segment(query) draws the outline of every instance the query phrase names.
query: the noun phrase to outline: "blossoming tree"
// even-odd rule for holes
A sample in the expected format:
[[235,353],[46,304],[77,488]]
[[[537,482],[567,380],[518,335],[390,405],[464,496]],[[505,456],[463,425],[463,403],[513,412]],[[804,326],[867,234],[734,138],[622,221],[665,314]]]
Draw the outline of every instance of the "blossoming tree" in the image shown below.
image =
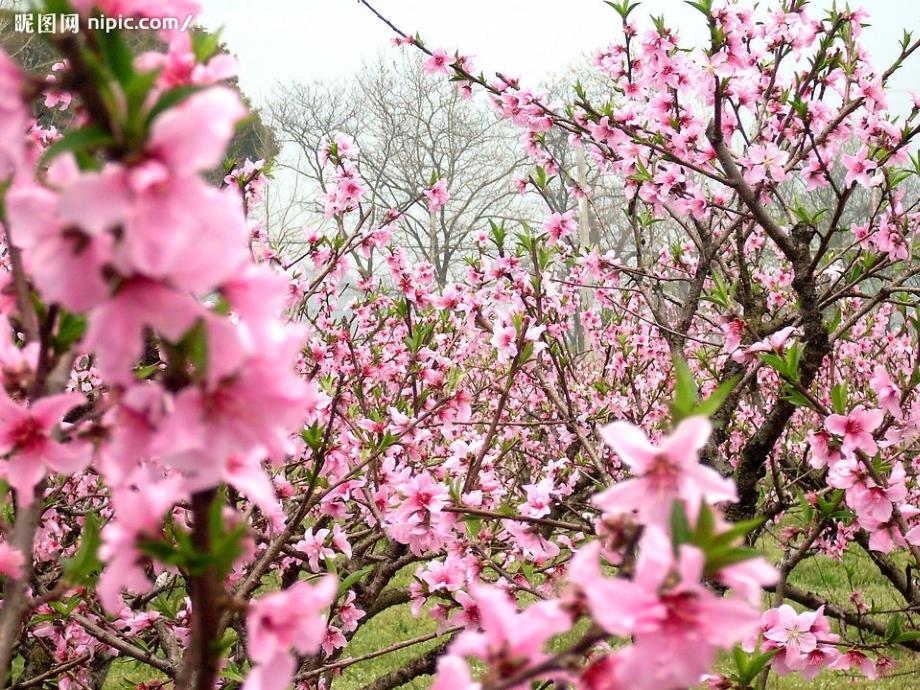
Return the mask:
[[[208,41],[165,33],[166,51],[134,55],[118,32],[46,35],[65,64],[51,80],[0,58],[0,168],[4,249],[0,313],[0,449],[6,487],[0,554],[0,680],[16,687],[102,687],[114,659],[125,658],[148,687],[330,688],[349,666],[425,644],[366,687],[386,690],[433,672],[436,690],[570,687],[591,690],[755,687],[771,673],[859,673],[872,679],[920,642],[911,618],[920,598],[912,573],[920,564],[920,512],[914,452],[920,422],[915,247],[920,160],[912,153],[920,102],[898,119],[886,106],[886,83],[920,45],[905,34],[897,61],[881,71],[870,65],[858,41],[865,13],[843,9],[812,17],[801,0],[788,0],[761,13],[704,0],[694,3],[711,34],[706,46],[684,46],[661,18],[640,30],[629,3],[608,2],[622,19],[623,37],[597,54],[596,67],[610,81],[610,101],[593,103],[578,84],[570,103],[551,103],[507,76],[477,76],[470,60],[395,29],[397,45],[425,52],[427,72],[447,77],[521,128],[533,171],[516,187],[547,202],[544,227],[495,223],[481,229],[463,282],[436,287],[432,265],[412,262],[389,239],[411,206],[437,212],[450,199],[450,179],[426,179],[425,191],[393,208],[375,208],[360,170],[360,142],[341,135],[323,145],[325,225],[308,229],[297,251],[275,248],[248,212],[259,204],[265,179],[262,161],[237,164],[218,187],[207,183],[247,111],[227,81],[235,66]],[[549,131],[564,132],[598,171],[622,183],[634,242],[621,256],[580,242],[579,223],[592,198],[544,144]],[[863,553],[894,604],[880,607],[856,590],[847,602],[797,585],[796,569],[811,558],[844,562]],[[40,11],[172,16],[196,12],[193,0],[45,0]],[[368,654],[351,654],[348,641],[397,606],[435,627],[422,635],[387,639]],[[72,125],[61,136],[33,120],[31,106],[39,98],[72,111]],[[353,257],[380,255],[384,269],[370,274]],[[584,199],[581,211],[551,205],[559,197]],[[577,318],[585,338],[570,337]]]

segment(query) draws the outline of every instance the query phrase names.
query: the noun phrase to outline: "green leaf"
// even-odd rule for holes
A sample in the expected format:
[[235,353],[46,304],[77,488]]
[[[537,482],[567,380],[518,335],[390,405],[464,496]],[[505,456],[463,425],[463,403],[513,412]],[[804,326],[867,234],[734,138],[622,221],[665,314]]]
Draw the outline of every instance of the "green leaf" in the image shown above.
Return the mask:
[[755,558],[761,555],[760,551],[747,547],[721,547],[706,551],[706,563],[704,571],[704,577],[712,577],[718,574],[720,570],[728,566],[732,565]]
[[210,31],[198,30],[191,32],[190,37],[193,51],[195,58],[198,63],[206,63],[218,50],[223,29],[222,28],[215,31]]
[[209,353],[207,330],[203,319],[199,319],[196,323],[183,337],[179,344],[179,346],[186,358],[195,367],[195,372],[199,379],[203,379],[207,376],[208,362],[208,351]]
[[490,227],[493,240],[499,249],[503,248],[505,239],[507,232],[504,226],[504,223],[498,224],[490,220]]
[[[212,563],[220,578],[222,578],[231,570],[234,563],[243,553],[242,541],[246,533],[246,524],[241,522],[225,534],[220,535],[213,543],[210,558]],[[222,506],[223,502],[215,502]]]
[[76,585],[86,584],[93,580],[95,575],[101,570],[102,564],[98,556],[98,551],[101,544],[100,529],[100,521],[96,513],[87,513],[85,517],[80,545],[73,557],[65,561],[63,568],[63,575],[67,581]]
[[847,407],[848,393],[846,382],[842,382],[832,387],[831,396],[832,407],[835,413],[842,415],[846,414]]
[[73,344],[81,339],[85,331],[87,323],[86,318],[82,315],[70,313],[66,311],[62,311],[59,321],[58,331],[54,341],[55,348],[59,353],[68,350]]
[[803,348],[800,342],[787,347],[785,359],[788,375],[791,380],[796,382],[800,379],[799,370],[799,364]]
[[95,33],[96,42],[106,64],[116,79],[123,87],[127,87],[134,79],[133,56],[132,52],[119,31],[110,31],[100,30]]
[[751,657],[743,674],[739,673],[739,678],[744,685],[750,685],[757,678],[767,665],[782,649],[776,648],[761,654],[754,655]]
[[675,555],[678,551],[680,545],[691,543],[693,542],[693,532],[690,525],[683,502],[679,500],[675,500],[672,504],[671,516],[670,521],[672,545]]
[[374,570],[375,566],[369,565],[352,573],[341,582],[338,589],[337,599],[340,598],[350,590],[354,584],[358,582]]
[[318,452],[321,448],[323,444],[324,434],[324,428],[315,422],[309,427],[301,430],[301,437],[304,441],[314,452]]
[[813,407],[811,401],[802,393],[788,384],[786,384],[783,389],[783,399],[798,407],[809,408]]
[[748,656],[741,647],[740,645],[736,645],[732,651],[732,655],[739,678],[744,678],[748,664]]
[[730,545],[741,539],[755,529],[761,526],[766,519],[762,517],[758,517],[733,523],[729,529],[714,536],[710,542],[712,546],[719,547]]
[[671,410],[674,422],[679,421],[691,413],[698,400],[698,389],[692,374],[685,360],[676,356],[673,362],[675,375],[674,398],[671,404]]
[[758,356],[760,360],[773,369],[785,379],[795,381],[794,377],[790,371],[788,364],[784,358],[772,353],[759,353]]
[[38,166],[43,167],[60,155],[68,152],[76,154],[81,153],[86,153],[93,149],[113,144],[114,140],[110,134],[101,128],[93,125],[70,131],[46,149],[39,161]]
[[741,375],[735,375],[721,384],[705,399],[694,408],[693,413],[709,417],[716,413],[734,389],[741,379]]
[[686,4],[696,9],[706,16],[707,18],[711,16],[712,0],[701,0],[697,1],[685,0]]
[[136,378],[141,381],[149,379],[152,376],[160,369],[160,363],[155,363],[144,366],[138,367],[134,372]]
[[222,670],[220,674],[222,678],[239,683],[243,683],[245,680],[245,676],[241,670],[236,665],[231,662]]
[[146,125],[149,126],[157,116],[166,110],[179,104],[192,95],[205,88],[197,85],[182,85],[166,91],[163,93],[151,109],[146,118]]
[[629,15],[635,8],[639,6],[639,2],[630,3],[629,0],[621,0],[621,2],[615,2],[611,0],[605,0],[605,4],[616,10],[623,20],[626,21]]
[[181,561],[179,554],[179,550],[174,546],[163,541],[157,540],[141,540],[137,542],[138,550],[153,559],[168,565],[180,565]]
[[548,180],[548,176],[546,170],[541,166],[537,166],[535,170],[533,179],[537,187],[541,189],[545,189]]
[[902,629],[903,617],[901,613],[896,613],[891,618],[886,629],[885,638],[888,642],[893,642],[902,635]]
[[715,516],[710,506],[704,502],[701,505],[695,531],[694,543],[701,544],[708,543],[715,533]]

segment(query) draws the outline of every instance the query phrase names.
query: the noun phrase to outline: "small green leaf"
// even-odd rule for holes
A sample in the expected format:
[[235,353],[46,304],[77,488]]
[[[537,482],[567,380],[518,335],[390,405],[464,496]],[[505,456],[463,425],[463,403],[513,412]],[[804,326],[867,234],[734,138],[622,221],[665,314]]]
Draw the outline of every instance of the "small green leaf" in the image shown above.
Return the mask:
[[67,350],[75,343],[81,339],[85,331],[87,323],[86,318],[83,316],[65,311],[62,311],[59,321],[58,331],[54,341],[55,348],[59,353]]
[[795,381],[794,377],[790,371],[788,364],[784,358],[772,353],[759,353],[758,357],[761,361],[774,370],[782,377],[791,381]]
[[748,660],[749,658],[740,645],[736,645],[732,651],[733,658],[739,678],[744,678],[748,664]]
[[848,393],[846,382],[842,382],[832,387],[831,396],[832,407],[835,413],[842,415],[846,414],[847,407]]
[[324,428],[317,423],[315,421],[311,426],[303,429],[300,434],[305,443],[315,452],[319,451],[323,445],[324,433]]
[[195,372],[199,379],[203,379],[207,376],[208,362],[208,355],[209,351],[207,330],[203,319],[199,319],[196,323],[183,337],[179,344],[179,346],[186,358],[195,367]]
[[813,407],[811,401],[802,393],[788,384],[786,384],[783,389],[783,399],[798,407],[809,408]]
[[705,399],[694,408],[693,413],[698,415],[711,416],[717,412],[741,379],[741,375],[735,375],[721,384]]
[[671,404],[671,409],[674,423],[691,414],[698,400],[698,389],[692,374],[685,360],[676,356],[673,362],[675,377],[674,398]]
[[704,571],[704,577],[712,577],[718,574],[720,570],[728,566],[732,565],[755,558],[761,555],[760,551],[747,547],[721,547],[706,551],[706,563]]
[[340,583],[337,598],[341,597],[349,591],[352,587],[354,585],[374,570],[374,565],[369,565],[354,572],[349,575]]
[[102,564],[98,556],[98,550],[101,544],[100,529],[100,521],[95,513],[87,513],[84,522],[80,546],[71,558],[65,561],[63,568],[63,576],[66,581],[75,585],[82,585],[87,584],[93,580],[95,575],[101,570]]
[[692,543],[693,539],[693,535],[683,502],[679,500],[675,500],[672,504],[671,516],[670,521],[672,545],[675,554],[679,551],[679,547],[684,544]]
[[902,635],[902,629],[903,617],[901,613],[895,613],[890,620],[886,629],[885,637],[886,641],[893,643],[896,640]]
[[114,140],[110,134],[98,126],[88,126],[69,132],[48,147],[40,158],[38,166],[44,167],[57,157],[65,153],[79,153],[88,152],[93,149],[112,144]]
[[214,31],[197,30],[190,33],[192,48],[195,58],[198,63],[206,63],[217,51],[219,47],[222,29]]
[[192,95],[202,90],[204,87],[196,85],[182,85],[166,91],[163,93],[151,109],[146,118],[146,125],[149,126],[159,114],[179,104]]
[[126,88],[132,81],[134,77],[133,58],[132,52],[119,31],[110,31],[100,30],[95,33],[95,39],[106,65],[121,85]]
[[750,685],[757,678],[767,665],[783,648],[776,648],[760,654],[755,655],[749,660],[744,674],[739,674],[739,678],[744,685]]

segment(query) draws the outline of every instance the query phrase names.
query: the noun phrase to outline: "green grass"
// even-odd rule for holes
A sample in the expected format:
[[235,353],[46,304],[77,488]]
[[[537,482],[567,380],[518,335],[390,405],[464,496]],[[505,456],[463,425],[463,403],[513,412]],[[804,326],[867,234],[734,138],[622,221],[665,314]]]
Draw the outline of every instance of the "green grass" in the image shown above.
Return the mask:
[[[903,605],[897,594],[882,576],[867,555],[857,547],[851,547],[842,563],[823,556],[817,556],[802,563],[793,571],[790,582],[803,589],[815,592],[831,601],[848,606],[849,597],[855,591],[861,591],[870,609],[885,610]],[[842,672],[823,672],[810,681],[795,674],[781,679],[772,673],[770,687],[779,690],[830,690],[835,688],[886,690],[913,690],[920,687],[920,655],[895,650],[890,653],[896,664],[890,676],[874,681],[869,681],[859,676],[850,677]],[[856,637],[856,633],[851,630],[851,639]],[[886,620],[885,615],[878,615],[879,619]]]
[[[867,556],[855,547],[848,553],[844,564],[822,556],[806,560],[793,572],[790,582],[801,588],[820,593],[833,601],[846,603],[853,590],[861,590],[869,606],[881,609],[892,608],[900,603],[891,588],[887,586]],[[809,681],[796,674],[781,678],[771,672],[768,688],[775,690],[833,690],[841,688],[856,690],[915,690],[920,687],[920,655],[915,656],[908,654],[893,654],[896,665],[891,677],[870,681],[839,672],[826,671]],[[407,605],[389,610],[364,626],[345,651],[345,656],[357,656],[383,648],[397,641],[422,635],[435,629],[434,623],[424,616],[417,620],[413,618]],[[395,669],[429,647],[420,645],[390,655],[355,664],[333,683],[333,690],[358,690],[376,678]],[[408,690],[425,690],[432,684],[429,676],[404,686]],[[779,553],[772,545],[764,545],[768,552]],[[721,668],[730,669],[727,659]]]
[[[891,588],[887,586],[867,556],[857,548],[852,548],[842,563],[820,556],[805,561],[793,572],[790,582],[803,589],[814,591],[836,602],[846,603],[854,590],[861,591],[870,607],[884,609],[896,607],[900,603]],[[891,677],[870,681],[838,672],[823,672],[809,682],[796,674],[781,679],[771,672],[768,688],[772,690],[836,690],[842,688],[849,690],[913,690],[920,687],[920,656],[907,653],[894,653],[896,665]],[[436,623],[424,613],[417,619],[412,616],[409,605],[402,605],[383,612],[361,628],[344,651],[343,657],[357,657],[382,649],[398,642],[426,635],[436,630]],[[332,690],[359,690],[380,676],[397,668],[439,643],[433,640],[352,665],[333,681]],[[155,678],[156,674],[129,660],[119,658],[113,666],[106,684],[107,690],[121,690],[134,687],[136,683]],[[402,687],[406,690],[427,690],[431,684],[431,677],[421,677]],[[413,567],[398,576],[394,586],[407,586]],[[777,556],[780,549],[768,541],[761,546],[772,556]],[[726,659],[720,665],[720,670],[730,670],[730,662]],[[561,649],[567,640],[559,640],[554,646]]]

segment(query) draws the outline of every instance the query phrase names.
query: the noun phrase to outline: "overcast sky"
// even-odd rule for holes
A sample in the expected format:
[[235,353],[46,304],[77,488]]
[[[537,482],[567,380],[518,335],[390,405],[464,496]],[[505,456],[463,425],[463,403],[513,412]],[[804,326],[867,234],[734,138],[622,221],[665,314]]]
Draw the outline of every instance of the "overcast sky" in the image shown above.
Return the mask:
[[[374,5],[405,32],[420,33],[428,45],[452,50],[458,48],[475,57],[477,66],[489,76],[497,71],[522,77],[531,86],[577,61],[579,57],[620,38],[618,15],[601,0],[370,0]],[[336,79],[355,73],[363,62],[397,49],[388,44],[393,33],[355,0],[204,0],[203,24],[211,28],[224,27],[224,39],[241,60],[241,86],[258,103],[262,103],[277,85],[291,80]],[[876,61],[887,64],[896,53],[903,27],[920,32],[920,0],[855,0],[850,4],[866,6],[870,12],[872,26],[865,32],[866,44]],[[680,0],[645,0],[632,16],[665,15],[670,26],[692,41],[703,41],[707,33],[701,15]],[[898,90],[920,89],[920,56],[916,56],[892,85]],[[813,13],[831,4],[829,0],[816,0]]]

